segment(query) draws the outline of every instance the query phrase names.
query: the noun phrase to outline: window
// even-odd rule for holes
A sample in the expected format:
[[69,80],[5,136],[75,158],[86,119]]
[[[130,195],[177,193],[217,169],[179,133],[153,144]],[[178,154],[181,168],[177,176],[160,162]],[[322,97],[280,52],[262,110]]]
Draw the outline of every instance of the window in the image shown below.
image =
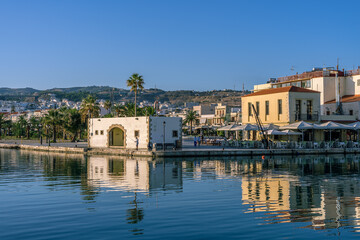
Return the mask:
[[305,80],[305,88],[311,88],[311,80],[307,80],[306,82]]
[[313,112],[312,100],[307,100],[307,120],[312,120],[312,110]]
[[349,110],[349,115],[353,115],[353,110]]
[[98,130],[95,130],[95,135],[98,135]]
[[301,120],[301,100],[296,100],[295,103],[295,121]]
[[249,101],[248,106],[248,116],[252,116],[252,105]]
[[278,113],[279,115],[282,114],[282,99],[278,99]]
[[260,114],[259,109],[260,111],[260,107],[259,102],[256,102],[256,113],[259,117]]
[[173,130],[172,133],[172,137],[178,137],[178,131],[177,130]]
[[134,132],[134,136],[135,138],[139,137],[139,130],[135,130]]
[[269,101],[265,101],[265,114],[268,115],[269,115]]
[[102,130],[100,130],[100,135],[104,135],[104,131]]
[[358,79],[357,82],[357,86],[360,86],[360,79]]
[[328,111],[330,110],[326,111],[326,115],[330,115],[330,111]]

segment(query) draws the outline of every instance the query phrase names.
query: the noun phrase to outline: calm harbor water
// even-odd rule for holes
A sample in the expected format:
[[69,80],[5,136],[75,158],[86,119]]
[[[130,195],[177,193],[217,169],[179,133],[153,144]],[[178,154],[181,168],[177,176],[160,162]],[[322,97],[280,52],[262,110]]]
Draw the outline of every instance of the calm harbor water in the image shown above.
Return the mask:
[[56,154],[50,154],[12,150],[0,150],[0,239],[194,239],[352,239],[360,237],[360,156],[278,157],[262,160],[258,158],[206,159],[170,159],[163,161],[150,161],[111,157]]

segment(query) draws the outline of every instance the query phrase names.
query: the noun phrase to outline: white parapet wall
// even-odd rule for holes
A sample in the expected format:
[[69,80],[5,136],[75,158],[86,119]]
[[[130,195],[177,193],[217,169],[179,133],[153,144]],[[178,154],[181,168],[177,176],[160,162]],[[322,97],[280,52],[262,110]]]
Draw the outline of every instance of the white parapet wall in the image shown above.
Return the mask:
[[162,144],[164,140],[164,124],[165,126],[165,144],[174,143],[178,140],[181,140],[181,127],[182,123],[181,118],[175,117],[121,117],[117,118],[95,118],[89,119],[88,126],[89,129],[88,138],[89,147],[96,148],[115,148],[136,149],[136,138],[138,138],[139,144],[139,149],[147,149],[150,142],[150,146],[154,143]]
[[[153,143],[162,144],[164,140],[164,131],[165,133],[165,143],[168,144],[174,144],[179,139],[181,143],[182,137],[182,118],[178,117],[150,117],[150,143],[153,144]],[[165,121],[165,125],[164,127],[164,123]]]

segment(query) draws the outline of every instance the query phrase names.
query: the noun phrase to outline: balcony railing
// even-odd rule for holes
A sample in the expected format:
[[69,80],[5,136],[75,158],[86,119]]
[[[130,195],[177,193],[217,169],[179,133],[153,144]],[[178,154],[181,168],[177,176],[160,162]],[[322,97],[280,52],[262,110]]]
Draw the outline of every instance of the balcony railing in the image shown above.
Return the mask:
[[318,121],[319,114],[318,116],[317,112],[315,115],[314,113],[310,114],[303,114],[295,113],[295,121]]

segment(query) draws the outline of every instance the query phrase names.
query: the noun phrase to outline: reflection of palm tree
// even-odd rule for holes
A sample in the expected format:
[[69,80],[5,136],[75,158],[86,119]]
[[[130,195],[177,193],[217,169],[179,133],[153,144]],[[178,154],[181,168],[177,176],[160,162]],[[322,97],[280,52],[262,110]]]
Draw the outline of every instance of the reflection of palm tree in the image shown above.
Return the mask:
[[128,224],[136,224],[143,220],[144,216],[144,213],[143,208],[138,208],[137,195],[137,194],[135,191],[134,201],[133,201],[129,203],[134,205],[134,208],[128,209],[127,212],[127,218]]

